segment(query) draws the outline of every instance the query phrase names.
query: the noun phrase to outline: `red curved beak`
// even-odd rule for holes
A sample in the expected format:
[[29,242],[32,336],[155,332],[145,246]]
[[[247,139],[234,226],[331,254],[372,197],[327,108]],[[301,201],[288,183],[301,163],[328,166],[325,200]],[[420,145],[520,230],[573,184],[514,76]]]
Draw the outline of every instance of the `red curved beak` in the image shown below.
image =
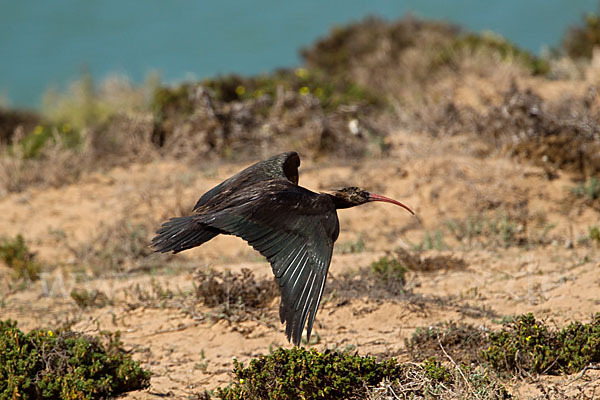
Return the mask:
[[415,213],[407,206],[393,199],[380,195],[372,193],[369,193],[369,201],[378,201],[391,203],[399,206],[404,208],[405,209],[413,215],[415,215]]

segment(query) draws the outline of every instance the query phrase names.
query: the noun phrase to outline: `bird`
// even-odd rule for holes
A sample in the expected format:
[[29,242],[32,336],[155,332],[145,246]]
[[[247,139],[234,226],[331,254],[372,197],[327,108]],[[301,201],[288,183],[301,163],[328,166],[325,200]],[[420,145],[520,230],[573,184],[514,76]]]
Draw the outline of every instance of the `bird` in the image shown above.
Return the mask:
[[151,246],[155,252],[169,252],[176,253],[199,246],[220,234],[239,236],[267,259],[271,266],[281,293],[279,312],[281,323],[285,323],[287,339],[296,346],[300,345],[305,325],[307,342],[309,342],[314,321],[323,292],[332,256],[334,243],[338,237],[340,229],[337,211],[371,202],[387,202],[402,207],[414,215],[413,211],[401,202],[355,187],[347,187],[327,193],[316,193],[298,185],[300,160],[298,153],[293,151],[280,154],[254,164],[222,182],[202,195],[194,206],[192,215],[172,218],[161,225],[152,241]]

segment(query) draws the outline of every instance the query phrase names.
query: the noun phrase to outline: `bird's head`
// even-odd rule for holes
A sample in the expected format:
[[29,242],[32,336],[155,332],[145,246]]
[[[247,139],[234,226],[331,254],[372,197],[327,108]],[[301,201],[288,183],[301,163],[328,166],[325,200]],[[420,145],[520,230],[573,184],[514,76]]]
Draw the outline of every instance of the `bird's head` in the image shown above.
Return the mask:
[[337,209],[349,208],[370,202],[378,201],[391,203],[402,207],[414,215],[414,212],[407,206],[397,201],[387,197],[366,191],[357,187],[347,187],[330,193],[330,194]]

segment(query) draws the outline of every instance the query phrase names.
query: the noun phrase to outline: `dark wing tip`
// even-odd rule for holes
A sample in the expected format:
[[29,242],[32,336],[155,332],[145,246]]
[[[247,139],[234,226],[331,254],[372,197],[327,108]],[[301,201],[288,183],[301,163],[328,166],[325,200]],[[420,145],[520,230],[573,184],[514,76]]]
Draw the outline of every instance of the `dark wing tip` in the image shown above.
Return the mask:
[[281,286],[282,298],[280,309],[280,316],[282,323],[286,321],[286,336],[294,345],[299,346],[301,342],[303,330],[306,326],[307,338],[309,342],[314,321],[320,301],[326,278],[322,271],[314,270],[314,265],[307,264],[299,276],[295,279],[299,284]]

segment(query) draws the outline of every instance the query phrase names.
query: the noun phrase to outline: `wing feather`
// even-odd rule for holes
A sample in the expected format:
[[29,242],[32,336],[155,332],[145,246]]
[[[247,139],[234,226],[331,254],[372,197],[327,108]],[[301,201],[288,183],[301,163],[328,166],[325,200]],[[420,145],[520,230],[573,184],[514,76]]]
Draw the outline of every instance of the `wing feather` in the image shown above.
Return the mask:
[[280,178],[288,180],[292,184],[298,185],[298,168],[300,164],[300,160],[299,155],[295,152],[288,152],[279,154],[268,159],[260,161],[248,167],[214,187],[201,196],[194,208],[196,210],[229,191],[233,188],[238,190],[242,187],[256,184],[257,182]]
[[308,258],[304,252],[301,259],[293,266],[294,270],[289,276],[286,282],[282,279],[280,281],[280,286],[289,286],[289,292],[288,297],[292,299],[296,299],[300,289],[305,286],[307,281],[311,274],[310,267],[307,268]]
[[292,321],[293,330],[292,335],[301,336],[307,317],[308,313],[312,311],[310,307],[310,303],[313,295],[313,290],[315,286],[316,274],[311,274],[312,279],[309,280],[302,293],[297,300],[297,305],[290,310]]
[[258,200],[226,209],[203,217],[202,222],[214,228],[242,238],[269,260],[281,291],[280,315],[281,321],[286,323],[286,335],[295,344],[299,346],[305,324],[309,338],[322,294],[332,254],[333,244],[339,229],[337,217],[334,206],[318,195],[287,181],[285,189],[262,194]]
[[316,291],[317,296],[313,295],[311,298],[311,304],[307,307],[311,310],[315,310],[315,312],[311,312],[310,316],[308,320],[307,329],[307,337],[310,337],[314,321],[316,314],[316,310],[320,302],[324,289],[325,280],[323,280],[320,284]]

